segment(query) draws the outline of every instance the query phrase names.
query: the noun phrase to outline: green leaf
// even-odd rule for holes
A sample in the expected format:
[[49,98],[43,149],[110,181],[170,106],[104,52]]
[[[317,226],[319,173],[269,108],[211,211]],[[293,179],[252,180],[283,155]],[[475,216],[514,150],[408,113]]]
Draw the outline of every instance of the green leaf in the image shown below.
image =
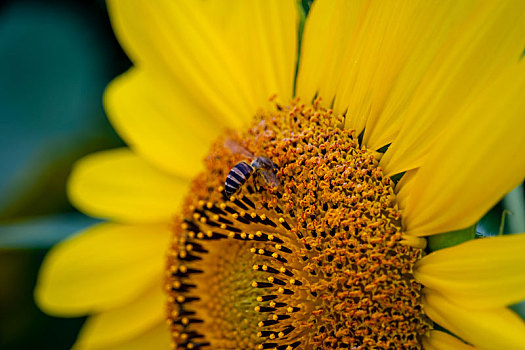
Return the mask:
[[451,247],[475,238],[476,228],[476,224],[464,229],[444,233],[433,235],[428,237],[428,246],[431,251],[435,251],[441,249]]

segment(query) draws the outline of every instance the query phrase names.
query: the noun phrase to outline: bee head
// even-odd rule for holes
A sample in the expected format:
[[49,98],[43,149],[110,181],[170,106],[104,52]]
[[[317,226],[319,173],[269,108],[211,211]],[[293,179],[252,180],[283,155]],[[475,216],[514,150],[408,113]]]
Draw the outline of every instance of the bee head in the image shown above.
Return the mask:
[[275,165],[269,158],[265,157],[257,157],[252,161],[251,165],[256,169],[261,169],[272,170],[277,169]]

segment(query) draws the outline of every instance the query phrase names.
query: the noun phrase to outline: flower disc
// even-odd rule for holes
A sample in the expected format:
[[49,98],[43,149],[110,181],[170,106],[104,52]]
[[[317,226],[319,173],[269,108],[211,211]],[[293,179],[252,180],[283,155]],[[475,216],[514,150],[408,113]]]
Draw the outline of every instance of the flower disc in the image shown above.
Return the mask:
[[[289,106],[277,105],[274,111],[260,113],[246,132],[230,132],[217,142],[205,161],[207,170],[195,180],[181,216],[174,227],[174,234],[168,257],[166,287],[169,294],[168,317],[175,349],[310,349],[421,348],[421,336],[429,331],[431,323],[423,313],[420,298],[421,285],[412,276],[414,263],[421,257],[421,250],[404,243],[401,227],[401,214],[396,205],[393,183],[378,166],[378,153],[362,148],[354,132],[343,128],[344,116],[337,116],[315,103],[308,107],[296,100]],[[264,169],[254,168],[252,175],[238,178],[238,192],[229,198],[224,193],[224,183],[231,169],[240,162],[251,163],[249,154],[270,159],[274,164],[278,185],[270,183]]]

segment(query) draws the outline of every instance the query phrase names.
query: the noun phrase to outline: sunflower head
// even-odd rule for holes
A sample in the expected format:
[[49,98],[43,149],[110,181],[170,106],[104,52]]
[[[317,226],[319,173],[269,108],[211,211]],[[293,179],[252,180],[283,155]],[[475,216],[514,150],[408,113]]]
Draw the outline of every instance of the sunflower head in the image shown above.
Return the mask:
[[[403,243],[400,212],[396,205],[392,179],[384,176],[378,164],[378,154],[361,146],[355,132],[343,128],[345,116],[322,107],[317,99],[310,107],[297,100],[286,106],[276,104],[274,110],[259,113],[247,132],[231,132],[215,144],[206,160],[206,171],[195,180],[182,215],[175,227],[168,260],[166,289],[169,293],[168,318],[174,341],[179,348],[193,348],[206,345],[216,348],[292,349],[297,347],[354,348],[359,345],[377,348],[408,347],[417,349],[422,335],[429,330],[430,323],[423,313],[420,298],[421,285],[412,276],[413,265],[421,256],[421,250]],[[257,172],[240,183],[238,193],[228,198],[224,193],[224,181],[232,167],[247,156],[226,146],[233,141],[254,155],[267,157],[275,164],[280,186],[271,186]]]
[[[233,7],[217,1],[108,1],[115,31],[136,66],[109,86],[104,99],[110,120],[130,148],[107,151],[81,160],[71,176],[70,195],[73,203],[88,214],[115,221],[99,225],[55,248],[46,259],[36,295],[42,308],[59,315],[90,315],[76,345],[77,349],[137,348],[176,349],[371,349],[380,348],[470,349],[468,343],[483,349],[520,349],[525,343],[525,322],[506,307],[525,298],[525,235],[477,239],[423,255],[427,237],[444,232],[445,238],[473,225],[522,179],[525,173],[523,112],[525,108],[525,65],[523,59],[524,1],[315,1],[299,31],[296,0],[237,1]],[[432,330],[440,326],[449,333]]]

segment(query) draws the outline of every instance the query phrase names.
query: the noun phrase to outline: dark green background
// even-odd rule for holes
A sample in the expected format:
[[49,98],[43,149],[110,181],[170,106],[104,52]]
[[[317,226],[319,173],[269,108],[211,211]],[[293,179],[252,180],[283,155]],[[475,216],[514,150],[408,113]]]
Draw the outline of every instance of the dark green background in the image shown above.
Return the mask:
[[50,317],[38,310],[33,301],[33,290],[40,264],[50,246],[71,234],[96,222],[75,211],[67,202],[65,190],[66,179],[75,160],[91,152],[123,145],[108,123],[102,108],[102,91],[111,79],[128,68],[130,63],[112,33],[104,1],[19,1],[4,1],[0,7],[0,332],[0,349],[68,349],[73,343],[84,318],[68,319]]

